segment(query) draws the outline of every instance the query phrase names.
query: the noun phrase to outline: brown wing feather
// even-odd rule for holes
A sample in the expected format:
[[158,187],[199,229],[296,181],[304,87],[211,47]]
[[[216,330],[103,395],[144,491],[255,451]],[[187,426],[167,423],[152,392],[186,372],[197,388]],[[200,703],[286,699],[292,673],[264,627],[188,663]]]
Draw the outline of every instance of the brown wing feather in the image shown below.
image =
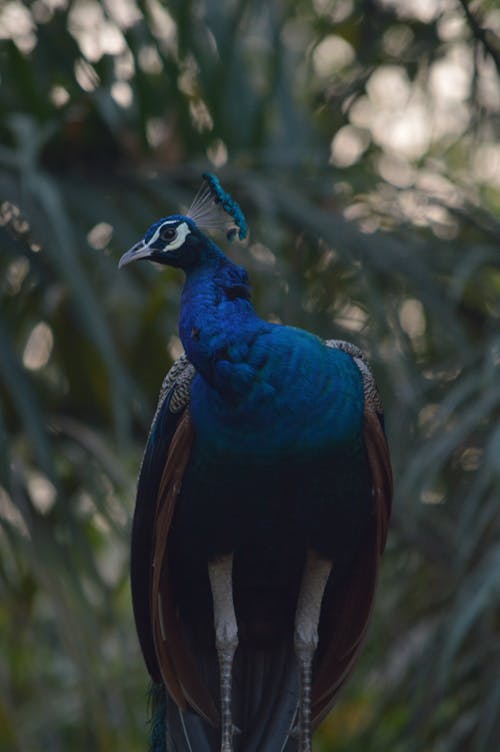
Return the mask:
[[194,428],[187,409],[185,410],[172,439],[159,487],[155,525],[153,560],[152,605],[152,621],[155,649],[162,677],[170,695],[181,709],[185,709],[188,703],[201,715],[213,724],[217,724],[217,711],[209,693],[202,681],[186,642],[173,595],[172,579],[168,566],[168,537],[176,502],[181,486],[183,475],[189,458],[194,436]]
[[367,405],[364,416],[364,436],[372,478],[374,509],[373,517],[363,545],[353,568],[351,575],[340,589],[324,602],[320,626],[320,640],[317,671],[313,689],[313,721],[315,728],[330,710],[340,689],[352,670],[363,643],[372,610],[380,560],[386,541],[393,492],[391,467],[387,442],[377,413]]

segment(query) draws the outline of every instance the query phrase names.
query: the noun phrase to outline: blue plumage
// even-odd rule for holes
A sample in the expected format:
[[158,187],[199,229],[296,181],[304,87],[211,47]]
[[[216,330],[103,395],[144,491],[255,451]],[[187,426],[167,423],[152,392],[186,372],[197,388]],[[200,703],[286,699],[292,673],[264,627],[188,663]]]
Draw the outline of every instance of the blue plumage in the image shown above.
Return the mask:
[[[139,481],[132,546],[132,585],[135,616],[144,657],[153,680],[167,688],[168,743],[166,749],[253,752],[310,751],[312,723],[321,721],[350,671],[365,632],[373,598],[379,558],[385,539],[392,488],[389,460],[375,384],[361,353],[348,343],[326,343],[306,331],[266,322],[253,310],[247,271],[231,262],[199,228],[220,226],[220,209],[227,213],[242,237],[247,227],[239,205],[223,191],[216,176],[206,175],[207,188],[188,215],[175,215],[159,220],[121,260],[121,266],[140,257],[183,269],[186,275],[178,330],[186,353],[167,376],[147,446]],[[241,730],[233,739],[232,722]]]

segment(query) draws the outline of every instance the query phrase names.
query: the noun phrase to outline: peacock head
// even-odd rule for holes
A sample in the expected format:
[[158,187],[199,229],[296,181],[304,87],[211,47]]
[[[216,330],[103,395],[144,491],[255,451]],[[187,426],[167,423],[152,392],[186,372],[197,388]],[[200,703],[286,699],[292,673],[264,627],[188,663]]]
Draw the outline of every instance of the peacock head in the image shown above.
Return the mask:
[[119,262],[119,269],[134,260],[145,259],[167,265],[187,269],[200,261],[204,254],[210,253],[214,246],[202,231],[223,230],[230,241],[237,235],[242,240],[247,236],[247,226],[245,218],[239,206],[230,195],[223,190],[217,177],[210,173],[204,173],[203,183],[186,215],[178,214],[163,218],[153,224],[146,232],[142,239],[123,255]]

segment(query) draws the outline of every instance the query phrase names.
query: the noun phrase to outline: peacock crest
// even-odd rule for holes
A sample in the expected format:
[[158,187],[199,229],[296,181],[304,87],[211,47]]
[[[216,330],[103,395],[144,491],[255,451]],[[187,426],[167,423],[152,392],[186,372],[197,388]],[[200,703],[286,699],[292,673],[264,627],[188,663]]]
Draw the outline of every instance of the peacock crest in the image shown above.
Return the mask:
[[225,232],[227,238],[232,241],[237,235],[241,241],[248,235],[248,227],[245,217],[239,205],[222,187],[217,177],[211,173],[203,173],[203,182],[186,214],[201,230],[217,230]]

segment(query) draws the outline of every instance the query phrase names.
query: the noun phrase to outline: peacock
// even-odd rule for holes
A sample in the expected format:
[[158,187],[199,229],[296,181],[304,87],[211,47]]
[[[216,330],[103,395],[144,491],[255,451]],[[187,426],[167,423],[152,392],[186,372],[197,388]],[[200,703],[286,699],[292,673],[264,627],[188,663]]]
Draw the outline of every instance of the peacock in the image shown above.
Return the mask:
[[247,222],[237,202],[224,190],[216,176],[208,172],[187,214],[175,214],[158,220],[120,260],[119,267],[143,259],[184,270],[185,280],[180,306],[179,333],[184,352],[164,378],[140,471],[131,543],[131,587],[138,638],[152,683],[153,710],[151,752],[311,752],[312,732],[330,710],[361,649],[373,603],[379,565],[386,539],[392,495],[392,476],[380,398],[366,358],[358,347],[340,340],[325,341],[301,329],[267,321],[254,311],[248,273],[225,255],[206,232],[223,230],[229,239],[247,236]]

